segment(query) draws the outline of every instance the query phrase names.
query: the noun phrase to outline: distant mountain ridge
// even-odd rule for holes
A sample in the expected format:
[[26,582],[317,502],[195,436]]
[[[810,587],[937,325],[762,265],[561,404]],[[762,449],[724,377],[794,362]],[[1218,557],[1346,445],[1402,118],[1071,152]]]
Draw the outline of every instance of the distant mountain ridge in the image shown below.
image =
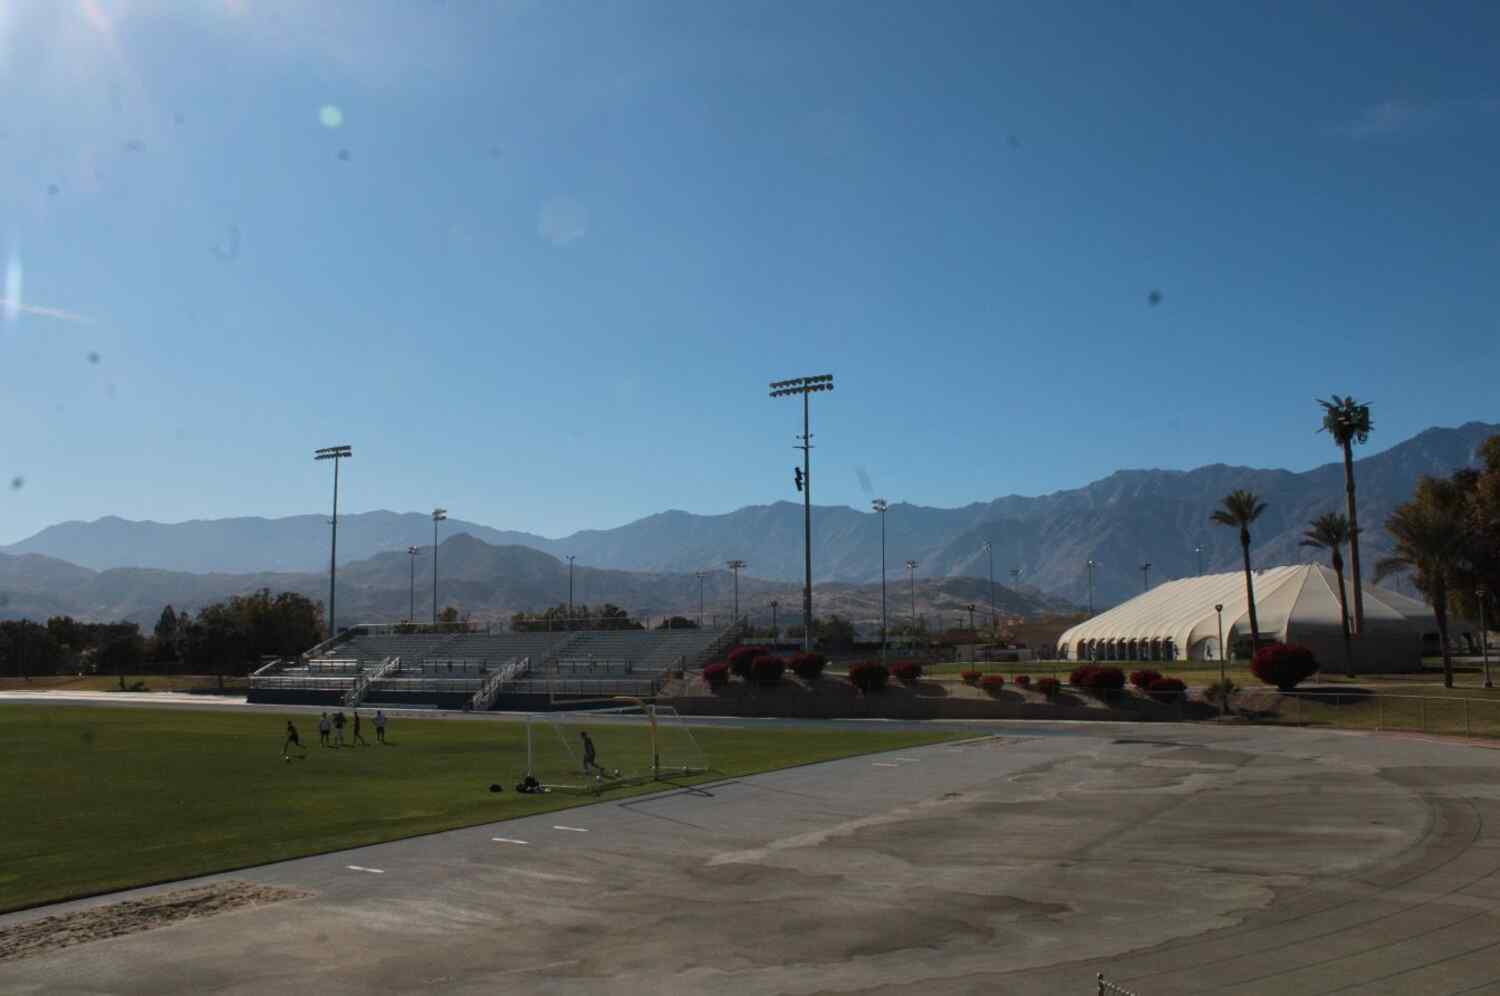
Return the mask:
[[[1121,470],[1085,486],[1036,497],[1007,496],[948,510],[898,503],[887,513],[887,566],[891,579],[903,578],[906,559],[918,560],[918,577],[985,576],[990,568],[982,544],[993,542],[995,579],[1009,583],[1016,568],[1022,583],[1083,605],[1088,600],[1086,561],[1096,559],[1095,605],[1111,605],[1139,591],[1144,579],[1139,565],[1150,561],[1152,581],[1195,573],[1200,546],[1204,571],[1234,569],[1240,560],[1234,531],[1209,524],[1209,511],[1228,490],[1244,487],[1261,494],[1270,507],[1253,531],[1253,555],[1260,564],[1295,563],[1309,557],[1296,544],[1307,521],[1320,512],[1342,508],[1342,464],[1333,461],[1303,473],[1214,464],[1191,470]],[[524,547],[602,569],[690,574],[737,557],[749,562],[748,575],[794,583],[802,573],[802,513],[795,502],[778,502],[711,516],[668,510],[613,529],[582,531],[558,540],[454,519],[444,525],[445,536],[463,531],[490,545]],[[9,554],[37,553],[93,568],[133,565],[202,572],[319,571],[326,568],[328,533],[326,516],[310,515],[276,519],[203,520],[180,524],[136,523],[116,518],[58,524],[3,550]],[[1390,546],[1381,525],[1391,510],[1410,495],[1419,474],[1443,475],[1473,463],[1477,446],[1500,426],[1475,421],[1456,428],[1434,428],[1356,462],[1364,563],[1371,566]],[[814,581],[869,582],[880,578],[880,524],[874,513],[819,505],[814,515]],[[431,545],[431,520],[426,514],[379,511],[340,517],[339,550],[349,562]]]

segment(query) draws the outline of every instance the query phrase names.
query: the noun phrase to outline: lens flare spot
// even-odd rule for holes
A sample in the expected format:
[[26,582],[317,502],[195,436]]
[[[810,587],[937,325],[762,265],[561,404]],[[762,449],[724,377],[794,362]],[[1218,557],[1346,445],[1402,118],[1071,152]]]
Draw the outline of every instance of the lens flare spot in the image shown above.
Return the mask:
[[19,316],[22,306],[23,277],[21,260],[18,252],[13,245],[9,253],[5,269],[3,297],[3,318],[8,323],[14,323]]
[[342,126],[344,118],[341,109],[335,105],[327,104],[321,107],[319,111],[319,121],[325,128],[336,129]]

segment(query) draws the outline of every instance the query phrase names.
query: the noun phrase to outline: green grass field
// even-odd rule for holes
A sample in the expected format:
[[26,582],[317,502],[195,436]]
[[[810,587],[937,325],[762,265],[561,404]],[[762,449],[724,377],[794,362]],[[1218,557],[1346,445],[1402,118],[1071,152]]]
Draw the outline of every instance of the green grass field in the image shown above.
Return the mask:
[[[0,705],[0,810],[6,821],[0,836],[0,912],[70,898],[585,804],[592,796],[572,794],[520,795],[512,790],[526,768],[524,728],[520,723],[393,719],[387,747],[321,749],[313,716],[293,715],[309,757],[283,764],[280,753],[287,714]],[[699,779],[738,776],[800,764],[955,739],[962,734],[942,732],[698,729],[692,731],[712,769]],[[645,727],[633,727],[637,743],[616,729],[598,735],[601,761],[616,765],[627,750],[646,749]],[[610,788],[604,799],[657,791],[660,783]],[[491,782],[504,785],[502,794],[487,791]]]

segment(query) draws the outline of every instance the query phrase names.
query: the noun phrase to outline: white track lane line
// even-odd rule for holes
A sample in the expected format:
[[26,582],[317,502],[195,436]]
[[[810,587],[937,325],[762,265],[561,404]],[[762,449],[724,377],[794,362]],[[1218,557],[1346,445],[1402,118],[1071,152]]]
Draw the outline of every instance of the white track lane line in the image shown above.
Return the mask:
[[500,837],[492,837],[492,841],[520,845],[528,845],[527,841],[516,839]]
[[574,832],[589,832],[587,828],[576,827],[560,825],[553,825],[554,830]]
[[891,759],[898,762],[916,762],[920,761],[920,758],[897,756]]
[[346,867],[351,870],[375,874],[384,874],[384,870],[354,865],[347,865]]
[[889,767],[900,767],[901,765],[891,762],[872,762],[872,766]]

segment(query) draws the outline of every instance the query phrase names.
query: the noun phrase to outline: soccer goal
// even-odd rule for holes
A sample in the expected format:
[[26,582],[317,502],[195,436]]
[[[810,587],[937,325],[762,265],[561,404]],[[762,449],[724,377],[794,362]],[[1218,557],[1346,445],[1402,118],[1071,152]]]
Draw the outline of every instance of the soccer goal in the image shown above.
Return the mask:
[[543,790],[598,793],[616,787],[708,771],[708,761],[690,727],[673,708],[638,701],[618,706],[583,711],[536,713],[527,716],[523,783],[530,778]]

